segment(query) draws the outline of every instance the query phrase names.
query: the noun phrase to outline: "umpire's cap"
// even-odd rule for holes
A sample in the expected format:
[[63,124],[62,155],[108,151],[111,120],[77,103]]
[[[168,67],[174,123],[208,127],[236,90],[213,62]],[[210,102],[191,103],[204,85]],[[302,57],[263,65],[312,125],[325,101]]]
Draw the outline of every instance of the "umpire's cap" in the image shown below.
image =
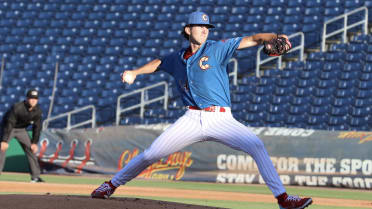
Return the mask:
[[188,21],[186,26],[195,25],[206,25],[210,28],[214,28],[215,26],[211,24],[210,23],[208,15],[206,13],[198,11],[194,12],[189,15]]
[[27,98],[31,98],[38,99],[39,95],[38,91],[35,89],[30,89],[27,93]]

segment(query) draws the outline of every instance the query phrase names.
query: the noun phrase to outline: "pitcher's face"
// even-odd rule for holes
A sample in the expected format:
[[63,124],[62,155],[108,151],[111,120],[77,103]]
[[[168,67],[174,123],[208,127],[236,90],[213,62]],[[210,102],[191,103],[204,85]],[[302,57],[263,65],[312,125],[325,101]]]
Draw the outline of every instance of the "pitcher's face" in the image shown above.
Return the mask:
[[209,27],[206,25],[194,25],[190,27],[189,26],[190,34],[190,40],[191,42],[196,44],[201,45],[205,43],[208,37],[209,33]]

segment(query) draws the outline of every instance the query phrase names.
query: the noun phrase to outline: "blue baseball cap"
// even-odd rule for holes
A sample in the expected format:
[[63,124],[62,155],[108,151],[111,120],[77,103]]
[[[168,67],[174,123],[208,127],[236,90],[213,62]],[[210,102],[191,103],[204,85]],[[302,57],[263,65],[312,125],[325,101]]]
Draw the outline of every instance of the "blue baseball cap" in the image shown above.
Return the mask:
[[207,14],[203,12],[196,11],[196,12],[191,13],[189,16],[188,21],[186,26],[193,25],[206,25],[211,28],[215,28],[215,26],[211,24],[210,23],[209,18]]

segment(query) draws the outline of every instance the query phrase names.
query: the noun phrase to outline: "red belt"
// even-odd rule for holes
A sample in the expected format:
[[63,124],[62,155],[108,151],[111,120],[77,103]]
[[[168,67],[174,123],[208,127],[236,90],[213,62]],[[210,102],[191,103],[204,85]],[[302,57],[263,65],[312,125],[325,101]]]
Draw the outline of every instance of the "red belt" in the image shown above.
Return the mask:
[[202,109],[198,107],[194,106],[188,106],[188,109],[197,110],[201,110],[209,112],[226,112],[226,109],[224,107],[214,106],[207,107]]

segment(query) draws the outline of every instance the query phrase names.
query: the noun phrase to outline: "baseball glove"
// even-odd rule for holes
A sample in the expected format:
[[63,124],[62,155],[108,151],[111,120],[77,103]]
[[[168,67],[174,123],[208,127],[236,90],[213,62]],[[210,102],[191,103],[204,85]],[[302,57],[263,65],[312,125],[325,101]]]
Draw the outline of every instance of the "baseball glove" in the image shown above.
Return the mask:
[[264,41],[264,45],[263,52],[268,55],[271,56],[280,56],[284,54],[289,51],[292,47],[290,41],[283,37],[277,37],[269,41]]

